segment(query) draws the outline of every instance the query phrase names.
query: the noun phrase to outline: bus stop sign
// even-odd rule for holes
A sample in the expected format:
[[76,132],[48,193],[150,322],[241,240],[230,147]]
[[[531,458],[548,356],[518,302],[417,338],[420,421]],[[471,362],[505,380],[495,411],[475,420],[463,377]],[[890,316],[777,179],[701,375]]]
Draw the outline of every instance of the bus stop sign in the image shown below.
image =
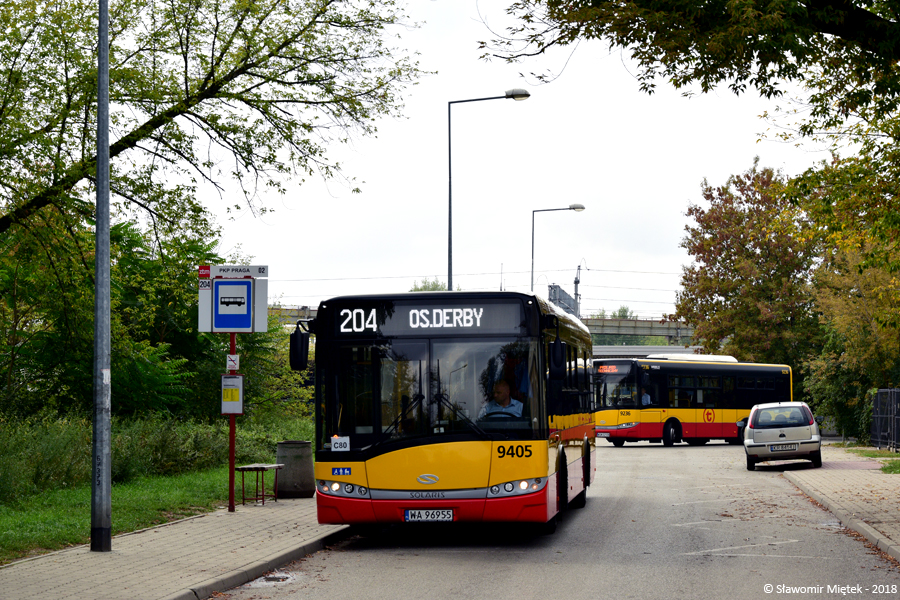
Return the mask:
[[205,332],[250,333],[267,331],[268,318],[267,283],[268,267],[260,265],[247,266],[237,265],[205,266],[201,265],[199,271],[199,316],[198,331]]

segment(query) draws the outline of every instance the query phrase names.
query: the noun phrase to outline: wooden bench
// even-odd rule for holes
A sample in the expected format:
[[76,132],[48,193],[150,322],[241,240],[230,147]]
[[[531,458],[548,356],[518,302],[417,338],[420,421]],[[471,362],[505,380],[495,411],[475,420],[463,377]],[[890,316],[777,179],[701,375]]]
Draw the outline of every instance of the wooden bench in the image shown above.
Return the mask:
[[[261,501],[263,506],[267,497],[272,499],[277,502],[277,491],[278,471],[285,465],[281,464],[262,464],[256,463],[253,464],[235,467],[235,471],[241,473],[242,495],[242,506],[248,500],[255,502]],[[247,472],[252,472],[256,474],[255,495],[248,497],[246,494],[244,482],[244,474]],[[271,470],[275,470],[275,478],[273,488],[273,493],[269,494],[265,492],[265,473]]]

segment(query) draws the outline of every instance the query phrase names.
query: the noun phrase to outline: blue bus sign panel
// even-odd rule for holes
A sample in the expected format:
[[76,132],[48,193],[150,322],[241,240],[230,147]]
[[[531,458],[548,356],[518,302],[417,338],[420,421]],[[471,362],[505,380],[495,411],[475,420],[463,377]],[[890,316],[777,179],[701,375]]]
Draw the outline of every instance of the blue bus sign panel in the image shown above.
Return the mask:
[[253,332],[253,279],[213,279],[213,331],[222,332]]
[[268,265],[229,265],[219,266],[201,265],[199,269],[198,288],[198,331],[203,332],[242,333],[266,332],[268,328]]

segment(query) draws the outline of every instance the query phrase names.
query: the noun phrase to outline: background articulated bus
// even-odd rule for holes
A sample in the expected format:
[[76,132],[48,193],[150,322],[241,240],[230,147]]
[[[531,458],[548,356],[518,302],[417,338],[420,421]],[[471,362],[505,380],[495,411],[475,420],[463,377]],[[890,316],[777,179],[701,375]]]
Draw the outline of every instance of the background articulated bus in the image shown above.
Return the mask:
[[[557,514],[568,506],[583,506],[594,471],[594,431],[590,332],[581,322],[536,296],[514,293],[433,292],[387,296],[338,297],[322,303],[310,328],[316,336],[315,367],[317,509],[319,522],[356,524],[422,521],[522,521],[554,526]],[[307,339],[299,327],[292,337],[292,365],[299,368]],[[505,408],[489,403],[497,391],[513,399]]]
[[596,415],[596,435],[618,446],[643,440],[662,443],[667,446],[679,441],[700,446],[713,439],[722,439],[734,444],[739,443],[737,421],[746,419],[752,406],[759,403],[792,401],[792,375],[790,366],[746,363],[737,363],[732,357],[668,355],[668,358],[653,359],[594,360],[595,391],[598,408]]

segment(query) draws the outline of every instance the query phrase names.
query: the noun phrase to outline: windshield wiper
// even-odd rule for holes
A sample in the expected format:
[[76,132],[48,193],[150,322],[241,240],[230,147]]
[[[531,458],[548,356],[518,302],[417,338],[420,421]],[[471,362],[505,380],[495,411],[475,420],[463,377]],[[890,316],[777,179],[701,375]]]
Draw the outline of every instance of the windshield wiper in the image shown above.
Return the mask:
[[441,405],[448,407],[457,418],[469,424],[473,430],[480,434],[485,439],[490,439],[490,435],[483,430],[457,407],[456,407],[449,401],[449,397],[443,393],[439,393],[435,395],[435,400]]
[[[397,429],[402,422],[406,419],[408,414],[416,407],[420,405],[425,396],[420,393],[413,395],[413,401],[406,406],[390,425],[385,429],[384,433],[387,435],[392,435],[397,432]],[[408,400],[408,397],[404,396]]]

